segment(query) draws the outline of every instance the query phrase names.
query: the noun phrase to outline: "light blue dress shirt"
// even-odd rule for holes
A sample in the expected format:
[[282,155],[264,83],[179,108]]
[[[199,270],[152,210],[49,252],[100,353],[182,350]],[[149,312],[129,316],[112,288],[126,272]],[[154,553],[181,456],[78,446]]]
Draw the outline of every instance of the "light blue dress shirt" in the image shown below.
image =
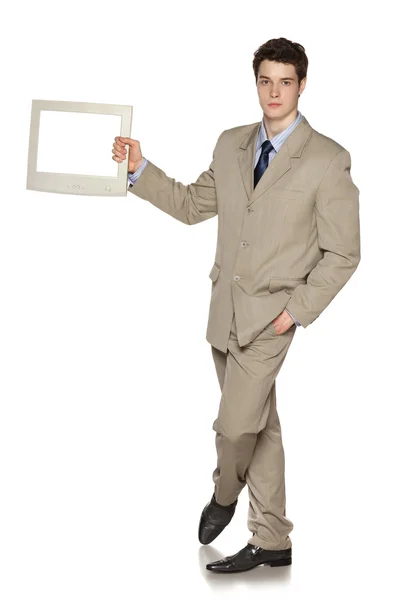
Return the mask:
[[146,158],[143,157],[144,159],[142,164],[138,170],[133,173],[132,172],[128,172],[128,179],[131,185],[132,184],[133,185],[140,175],[144,169],[148,162]]
[[[273,147],[269,154],[269,165],[273,159],[290,134],[291,134],[302,118],[300,111],[297,111],[298,113],[296,118],[286,129],[279,133],[270,140]],[[264,119],[262,119],[259,130],[257,139],[255,156],[254,167],[255,169],[261,154],[261,147],[264,141],[268,139],[267,133],[265,129]],[[138,170],[134,173],[128,173],[128,178],[131,185],[133,185],[140,175],[146,166],[148,161],[143,157],[144,159],[142,164]],[[297,326],[302,326],[289,311],[285,309],[292,318]]]

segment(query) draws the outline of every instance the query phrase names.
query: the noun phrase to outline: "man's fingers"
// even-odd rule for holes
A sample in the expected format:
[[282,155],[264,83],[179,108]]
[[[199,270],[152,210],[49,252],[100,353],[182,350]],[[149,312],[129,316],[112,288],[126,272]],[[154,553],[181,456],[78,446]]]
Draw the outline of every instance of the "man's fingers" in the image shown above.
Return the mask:
[[132,138],[126,137],[117,136],[115,139],[118,143],[118,141],[122,144],[124,145],[127,144],[130,146],[134,146],[137,141],[138,140],[133,140]]
[[125,160],[126,156],[126,150],[125,152],[121,152],[113,148],[112,151],[114,160],[118,160],[118,162],[122,162],[122,160]]
[[123,154],[125,155],[126,153],[126,149],[125,147],[121,145],[116,142],[113,145],[114,150],[115,148],[115,153],[118,154],[122,153]]

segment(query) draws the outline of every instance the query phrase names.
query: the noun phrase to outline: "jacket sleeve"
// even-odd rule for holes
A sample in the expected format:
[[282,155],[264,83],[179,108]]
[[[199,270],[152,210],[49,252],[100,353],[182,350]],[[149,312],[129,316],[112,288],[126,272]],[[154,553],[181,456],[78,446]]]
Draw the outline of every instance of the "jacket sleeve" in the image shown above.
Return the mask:
[[193,184],[185,185],[166,175],[167,174],[148,159],[147,164],[140,176],[133,185],[128,187],[128,191],[148,201],[161,210],[185,224],[191,225],[199,223],[217,215],[218,211],[214,172],[216,150],[223,131],[218,138],[213,153],[213,159],[208,169],[201,174]]
[[286,306],[295,316],[304,328],[315,320],[328,305],[350,278],[356,269],[360,260],[359,190],[352,180],[350,172],[351,166],[351,158],[348,150],[342,149],[333,157],[326,170],[317,193],[315,209],[318,245],[323,254],[322,258],[310,272],[306,284],[301,284],[295,288]]

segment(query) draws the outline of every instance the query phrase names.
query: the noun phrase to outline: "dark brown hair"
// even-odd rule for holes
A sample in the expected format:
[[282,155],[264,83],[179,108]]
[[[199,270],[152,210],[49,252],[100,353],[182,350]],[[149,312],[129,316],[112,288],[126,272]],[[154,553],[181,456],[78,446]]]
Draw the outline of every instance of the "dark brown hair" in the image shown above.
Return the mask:
[[266,59],[287,64],[292,64],[295,68],[296,73],[298,77],[298,84],[307,75],[308,61],[304,48],[301,44],[293,42],[285,38],[279,38],[271,39],[259,47],[254,54],[253,65],[254,74],[257,82],[259,68],[262,61]]

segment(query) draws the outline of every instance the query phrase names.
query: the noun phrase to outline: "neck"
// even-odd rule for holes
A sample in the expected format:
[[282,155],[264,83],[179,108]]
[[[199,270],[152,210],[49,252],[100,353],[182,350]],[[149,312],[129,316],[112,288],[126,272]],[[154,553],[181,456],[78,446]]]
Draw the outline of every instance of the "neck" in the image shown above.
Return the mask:
[[282,119],[271,119],[267,117],[264,112],[263,120],[265,129],[269,140],[270,140],[277,135],[283,131],[297,118],[298,112],[297,105],[293,111],[292,111]]

